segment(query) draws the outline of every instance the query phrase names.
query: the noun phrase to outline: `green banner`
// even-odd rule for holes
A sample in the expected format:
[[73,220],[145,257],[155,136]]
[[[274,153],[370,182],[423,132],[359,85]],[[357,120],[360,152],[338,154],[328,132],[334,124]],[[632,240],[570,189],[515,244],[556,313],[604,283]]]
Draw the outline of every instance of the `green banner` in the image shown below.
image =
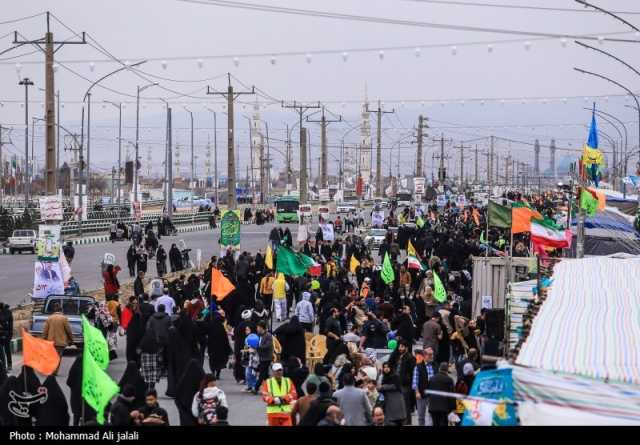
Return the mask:
[[100,330],[90,324],[84,315],[82,317],[82,325],[84,344],[84,351],[89,353],[97,364],[99,365],[101,369],[106,370],[109,364],[109,349],[108,344],[104,336]]
[[105,419],[104,414],[105,408],[109,402],[119,391],[118,386],[93,358],[92,354],[85,350],[83,353],[83,361],[82,384],[81,394],[85,401],[96,411],[97,417],[97,421],[100,425],[104,425]]
[[221,246],[239,248],[240,246],[240,231],[241,223],[239,210],[227,210],[222,215],[220,223],[221,230],[219,242]]

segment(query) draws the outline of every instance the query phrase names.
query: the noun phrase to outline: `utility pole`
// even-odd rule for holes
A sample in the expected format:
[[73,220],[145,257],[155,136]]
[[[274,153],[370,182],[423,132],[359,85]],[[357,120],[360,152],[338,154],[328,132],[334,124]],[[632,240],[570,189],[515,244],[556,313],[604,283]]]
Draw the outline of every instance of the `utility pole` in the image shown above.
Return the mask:
[[167,174],[167,196],[166,209],[168,217],[172,219],[173,213],[173,171],[172,148],[172,109],[167,103],[167,152],[166,156]]
[[557,180],[556,161],[555,163],[556,150],[555,141],[553,138],[550,143],[550,152],[551,156],[550,165],[551,173],[554,179],[554,181]]
[[342,122],[342,117],[340,114],[338,119],[331,120],[326,118],[325,113],[325,107],[322,106],[321,120],[310,120],[307,115],[306,122],[321,123],[321,146],[320,169],[319,173],[320,175],[319,188],[328,188],[328,155],[326,131],[327,125],[330,123]]
[[289,132],[289,126],[287,123],[286,128],[286,175],[287,180],[286,183],[286,187],[285,187],[287,195],[291,194],[292,182],[291,159],[291,142]]
[[25,161],[26,168],[25,175],[25,184],[24,188],[25,198],[25,208],[27,208],[29,203],[30,195],[29,155],[29,141],[28,137],[29,119],[28,104],[29,106],[28,93],[28,87],[35,84],[28,78],[24,78],[23,80],[19,81],[19,85],[24,85],[25,89]]
[[535,139],[534,146],[534,172],[535,176],[540,174],[539,161],[540,148],[540,144],[538,139]]
[[429,135],[423,134],[423,129],[428,129],[429,127],[426,123],[428,119],[419,114],[419,119],[417,131],[417,153],[416,162],[415,177],[423,177],[423,141],[423,137]]
[[[56,130],[54,88],[54,73],[53,69],[54,61],[54,53],[60,49],[64,44],[86,44],[85,33],[82,31],[82,39],[78,41],[64,40],[66,41],[55,41],[50,28],[50,12],[46,11],[46,33],[44,37],[36,40],[18,40],[18,32],[14,30],[14,44],[19,46],[26,45],[37,45],[45,54],[45,109],[46,131],[45,137],[46,145],[46,150],[45,155],[46,161],[45,174],[46,193],[52,195],[56,193]],[[41,47],[44,43],[44,49]],[[58,44],[57,48],[53,47]]]
[[446,169],[444,163],[445,159],[449,159],[444,154],[444,145],[445,141],[450,143],[453,140],[445,140],[443,134],[441,134],[441,138],[437,139],[433,138],[434,142],[439,142],[440,144],[439,164],[438,175],[438,180],[443,186],[446,179]]
[[488,176],[489,184],[488,182],[489,188],[489,198],[493,197],[492,196],[493,174],[493,167],[494,145],[494,137],[495,136],[491,135],[490,140],[490,150],[488,160]]
[[284,100],[281,107],[286,108],[295,109],[299,116],[300,138],[300,174],[299,201],[302,205],[307,203],[307,190],[308,186],[307,171],[307,143],[306,130],[302,125],[304,113],[310,109],[320,109],[321,107],[319,102],[315,105],[298,103],[295,101],[289,105],[285,105]]
[[509,187],[510,177],[509,171],[511,163],[511,154],[509,154],[505,159],[505,187]]
[[190,190],[191,188],[190,199],[191,209],[193,209],[193,196],[196,188],[195,177],[194,151],[194,121],[193,114],[190,110],[185,107],[182,107],[190,114],[190,133],[191,155],[191,161],[190,184]]
[[478,184],[478,147],[476,143],[475,148],[475,162],[474,166],[475,168],[474,183],[477,184]]
[[235,189],[236,183],[234,135],[234,100],[241,95],[255,94],[255,87],[249,92],[235,92],[231,83],[231,76],[228,72],[228,85],[227,92],[222,92],[212,91],[207,85],[207,94],[224,96],[227,100],[227,114],[228,118],[227,133],[228,150],[227,157],[227,205],[230,210],[235,210],[237,207],[236,190]]
[[453,148],[458,148],[460,151],[460,185],[461,191],[464,186],[464,152],[465,148],[470,148],[472,147],[464,146],[462,142],[461,142],[459,146]]
[[56,129],[56,147],[55,170],[55,186],[57,190],[61,188],[59,184],[58,178],[60,166],[60,121],[61,117],[60,108],[60,95],[59,90],[56,93],[57,110],[56,115],[57,122]]
[[372,112],[377,114],[377,140],[376,163],[376,192],[379,197],[383,196],[382,189],[382,184],[381,145],[381,123],[383,114],[391,114],[395,113],[395,108],[390,111],[386,111],[382,110],[380,100],[378,100],[378,105],[376,110],[369,110],[367,102],[366,112]]

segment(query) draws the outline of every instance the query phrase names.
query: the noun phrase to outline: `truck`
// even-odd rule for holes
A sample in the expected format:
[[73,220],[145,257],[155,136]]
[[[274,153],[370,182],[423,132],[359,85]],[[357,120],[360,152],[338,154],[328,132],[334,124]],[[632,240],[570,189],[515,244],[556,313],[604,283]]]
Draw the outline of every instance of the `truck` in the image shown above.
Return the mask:
[[31,253],[35,254],[36,236],[36,232],[33,230],[22,229],[20,230],[14,230],[11,237],[9,237],[8,241],[10,254],[14,255],[16,251],[21,253],[23,251],[31,251]]
[[48,296],[41,306],[34,309],[31,322],[30,333],[37,337],[42,337],[45,323],[50,316],[54,311],[54,304],[58,304],[63,313],[69,321],[71,327],[73,339],[73,344],[78,347],[82,347],[84,342],[83,338],[82,323],[81,316],[87,314],[91,308],[96,305],[96,300],[90,296],[85,296],[61,295],[53,294]]

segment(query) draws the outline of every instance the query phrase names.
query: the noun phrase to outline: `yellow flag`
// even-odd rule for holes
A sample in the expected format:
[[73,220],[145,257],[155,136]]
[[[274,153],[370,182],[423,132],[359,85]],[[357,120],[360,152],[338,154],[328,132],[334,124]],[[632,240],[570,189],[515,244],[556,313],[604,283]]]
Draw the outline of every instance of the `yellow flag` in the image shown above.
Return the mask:
[[272,249],[270,245],[268,245],[266,249],[265,258],[265,265],[271,270],[273,270],[273,256]]
[[410,256],[417,257],[417,254],[415,249],[410,240],[408,241],[407,252],[407,256]]
[[351,255],[350,266],[349,268],[350,272],[355,274],[356,273],[356,269],[359,265],[360,267],[360,262],[356,259],[354,255]]
[[604,157],[602,153],[599,149],[595,149],[588,146],[584,144],[583,153],[583,159],[582,159],[585,164],[589,166],[593,164],[600,165],[604,164]]

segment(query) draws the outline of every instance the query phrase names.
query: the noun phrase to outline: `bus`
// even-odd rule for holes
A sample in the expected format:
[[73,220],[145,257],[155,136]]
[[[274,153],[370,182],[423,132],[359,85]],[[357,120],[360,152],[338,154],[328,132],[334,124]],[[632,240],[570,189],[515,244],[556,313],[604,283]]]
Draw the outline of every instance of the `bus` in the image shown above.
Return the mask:
[[277,223],[285,223],[290,222],[297,223],[299,220],[298,212],[299,208],[299,199],[295,197],[280,197],[275,200],[276,214],[276,219]]

